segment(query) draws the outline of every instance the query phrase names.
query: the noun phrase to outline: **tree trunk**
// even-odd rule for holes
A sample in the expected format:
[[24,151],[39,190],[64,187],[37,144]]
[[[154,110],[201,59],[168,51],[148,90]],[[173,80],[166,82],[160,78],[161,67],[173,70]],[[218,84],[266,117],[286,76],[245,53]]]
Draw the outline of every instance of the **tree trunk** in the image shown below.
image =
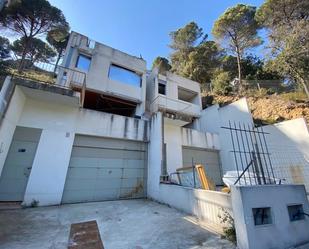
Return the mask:
[[239,87],[238,92],[241,93],[243,89],[242,82],[241,67],[241,59],[240,52],[238,47],[236,47],[237,58],[238,72]]
[[57,59],[55,65],[55,67],[53,73],[56,74],[56,72],[59,62],[61,58],[61,53],[58,53]]
[[300,79],[300,81],[303,87],[306,94],[308,101],[309,99],[309,91],[308,87],[306,83],[303,79]]
[[26,56],[29,44],[29,41],[27,37],[25,37],[25,42],[21,58],[18,69],[18,72],[21,73],[24,67],[24,63]]

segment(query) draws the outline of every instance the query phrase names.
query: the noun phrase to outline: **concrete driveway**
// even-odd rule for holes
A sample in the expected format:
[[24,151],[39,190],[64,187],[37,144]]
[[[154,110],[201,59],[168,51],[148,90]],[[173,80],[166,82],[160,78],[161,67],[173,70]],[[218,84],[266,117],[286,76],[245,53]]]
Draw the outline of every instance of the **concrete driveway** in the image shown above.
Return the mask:
[[196,223],[196,219],[172,208],[147,200],[126,200],[122,201],[116,201],[76,204],[48,207],[44,207],[16,210],[0,211],[0,249],[63,249],[67,248],[70,225],[74,223],[92,220],[96,220],[98,224],[102,240],[106,249],[175,249],[196,249],[235,248],[233,244],[204,229]]

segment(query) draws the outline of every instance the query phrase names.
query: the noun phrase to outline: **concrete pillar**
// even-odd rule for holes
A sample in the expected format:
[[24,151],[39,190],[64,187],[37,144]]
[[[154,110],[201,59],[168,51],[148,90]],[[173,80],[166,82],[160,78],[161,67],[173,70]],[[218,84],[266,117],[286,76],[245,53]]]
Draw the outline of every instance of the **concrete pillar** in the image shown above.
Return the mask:
[[158,112],[159,113],[154,114],[151,119],[149,123],[149,134],[148,157],[148,169],[147,190],[147,196],[154,199],[158,200],[159,196],[159,188],[161,171],[162,157],[162,113]]
[[40,139],[29,178],[26,190],[23,204],[30,205],[33,200],[39,201],[39,206],[50,205],[56,205],[61,203],[62,196],[65,182],[72,149],[74,138],[74,133],[51,130],[43,130]]

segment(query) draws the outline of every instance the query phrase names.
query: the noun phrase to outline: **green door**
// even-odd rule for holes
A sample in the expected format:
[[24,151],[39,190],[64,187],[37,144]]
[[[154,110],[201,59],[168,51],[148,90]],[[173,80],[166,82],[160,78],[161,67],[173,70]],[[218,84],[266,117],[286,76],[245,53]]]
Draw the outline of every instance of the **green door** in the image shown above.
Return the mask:
[[183,157],[183,163],[184,167],[187,166],[191,166],[192,164],[192,159],[195,165],[196,164],[202,164],[204,167],[206,174],[214,181],[216,185],[222,185],[222,180],[220,162],[219,155],[218,151],[202,149],[190,147],[183,147],[182,151]]
[[146,144],[142,142],[103,138],[84,136],[79,135],[75,137],[74,143],[67,175],[62,199],[62,203],[71,203],[123,199],[136,198],[140,198],[145,196],[146,177]]
[[39,139],[40,139],[41,131],[40,129],[36,129],[21,127],[16,127],[11,145],[10,146],[6,160],[1,174],[0,181],[0,201],[23,201],[26,187],[31,170]]

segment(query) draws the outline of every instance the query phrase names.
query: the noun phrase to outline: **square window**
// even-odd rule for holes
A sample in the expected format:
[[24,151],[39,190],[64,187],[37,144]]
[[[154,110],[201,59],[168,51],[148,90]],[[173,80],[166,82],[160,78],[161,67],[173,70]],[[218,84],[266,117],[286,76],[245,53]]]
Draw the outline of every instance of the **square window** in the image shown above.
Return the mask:
[[86,71],[88,71],[90,66],[91,60],[91,58],[84,55],[80,54],[77,59],[76,66],[76,68]]
[[305,218],[303,210],[303,205],[301,204],[297,204],[299,205],[290,205],[286,208],[288,208],[288,210],[290,221],[293,221],[304,220]]
[[254,208],[252,209],[253,213],[254,222],[255,226],[263,225],[272,224],[271,209],[270,207],[265,207],[261,208]]

